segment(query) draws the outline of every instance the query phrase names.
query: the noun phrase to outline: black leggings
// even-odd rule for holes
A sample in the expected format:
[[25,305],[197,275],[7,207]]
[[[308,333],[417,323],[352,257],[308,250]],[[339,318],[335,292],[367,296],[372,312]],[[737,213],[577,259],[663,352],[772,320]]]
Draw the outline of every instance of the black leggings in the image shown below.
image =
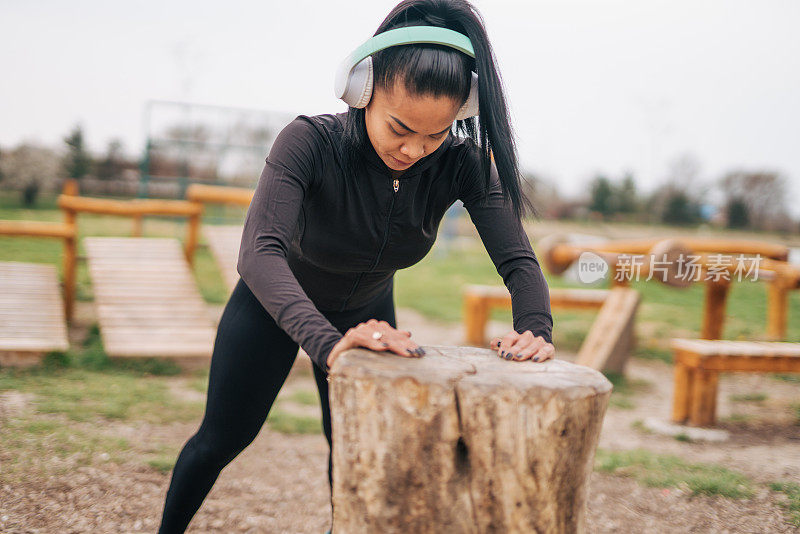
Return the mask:
[[[292,368],[299,346],[281,329],[240,278],[225,308],[219,324],[211,363],[205,415],[197,433],[190,438],[178,456],[165,502],[160,533],[176,533],[183,532],[207,495],[222,469],[253,441],[260,430],[279,391]],[[372,318],[383,320],[396,327],[392,284],[386,293],[363,307],[345,312],[322,312],[343,335],[348,329]],[[326,373],[313,364],[314,373],[321,401],[323,429],[330,446],[331,442],[331,421]],[[329,454],[328,475],[332,482],[332,466]]]

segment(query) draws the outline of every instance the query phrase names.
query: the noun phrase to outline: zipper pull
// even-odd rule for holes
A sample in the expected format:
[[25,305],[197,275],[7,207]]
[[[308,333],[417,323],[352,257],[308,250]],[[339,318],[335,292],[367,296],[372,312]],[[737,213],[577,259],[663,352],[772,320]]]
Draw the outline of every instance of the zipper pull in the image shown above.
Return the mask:
[[398,192],[399,188],[399,179],[395,178],[393,182],[393,188],[395,193]]

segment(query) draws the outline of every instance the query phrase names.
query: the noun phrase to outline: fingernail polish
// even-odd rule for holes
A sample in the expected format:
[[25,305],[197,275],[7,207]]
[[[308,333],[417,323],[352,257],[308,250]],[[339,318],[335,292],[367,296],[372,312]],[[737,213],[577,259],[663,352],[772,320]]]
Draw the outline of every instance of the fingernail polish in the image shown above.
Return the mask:
[[534,362],[538,362],[539,361],[539,357],[537,356],[533,358]]
[[426,354],[425,350],[421,347],[420,346],[418,350],[421,356]]
[[513,354],[509,352],[508,352],[505,357],[508,361],[509,360],[513,357]]
[[501,350],[499,355],[501,358],[505,358],[505,351],[503,351]]
[[501,341],[498,341],[497,344],[498,349],[501,345]]
[[388,343],[384,342],[382,342],[382,346],[384,347],[388,347]]

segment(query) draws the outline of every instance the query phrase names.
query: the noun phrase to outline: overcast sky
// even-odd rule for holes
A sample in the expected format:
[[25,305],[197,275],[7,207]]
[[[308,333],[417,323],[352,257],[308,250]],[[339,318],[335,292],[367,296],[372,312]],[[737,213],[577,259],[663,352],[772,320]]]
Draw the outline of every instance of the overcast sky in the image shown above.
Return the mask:
[[[509,94],[523,167],[557,182],[564,194],[579,194],[596,171],[615,177],[630,169],[644,191],[664,180],[671,161],[685,153],[693,154],[701,164],[701,179],[709,181],[734,168],[778,170],[789,179],[792,201],[800,196],[800,1],[671,1],[477,0],[473,2],[483,14]],[[122,138],[127,153],[139,156],[144,144],[142,112],[147,99],[164,99],[307,114],[339,112],[346,106],[333,97],[334,70],[342,58],[372,33],[394,4],[395,0],[214,2],[200,0],[123,2],[93,1],[1,0],[0,11],[0,146],[7,148],[27,139],[57,145],[75,123],[82,123],[91,149],[101,152],[112,137]],[[800,215],[799,203],[791,201],[793,214]]]

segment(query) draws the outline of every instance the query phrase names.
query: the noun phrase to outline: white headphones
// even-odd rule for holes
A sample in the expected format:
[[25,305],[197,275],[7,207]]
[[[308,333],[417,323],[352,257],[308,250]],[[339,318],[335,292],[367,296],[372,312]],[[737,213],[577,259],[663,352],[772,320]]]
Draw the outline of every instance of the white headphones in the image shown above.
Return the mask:
[[[392,46],[420,43],[440,44],[456,49],[474,58],[474,50],[468,37],[458,32],[445,28],[430,26],[409,26],[390,30],[372,37],[360,46],[345,59],[337,71],[335,83],[335,95],[353,108],[364,108],[370,100],[373,88],[373,68],[371,54]],[[470,92],[466,101],[456,116],[457,121],[478,115],[479,110],[478,99],[478,78],[476,73],[472,72]]]

